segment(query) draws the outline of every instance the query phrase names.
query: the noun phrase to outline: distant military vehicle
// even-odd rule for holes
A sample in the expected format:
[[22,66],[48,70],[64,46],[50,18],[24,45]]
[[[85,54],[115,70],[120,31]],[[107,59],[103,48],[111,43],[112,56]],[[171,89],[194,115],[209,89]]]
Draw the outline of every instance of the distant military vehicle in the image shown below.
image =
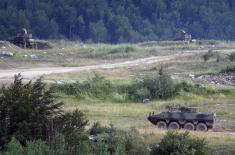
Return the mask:
[[51,49],[53,47],[51,43],[47,42],[48,41],[38,40],[32,39],[32,34],[28,34],[27,30],[24,28],[23,27],[19,33],[18,33],[16,37],[11,38],[6,41],[8,41],[13,44],[19,47],[23,48],[32,49],[30,48],[37,49]]
[[180,32],[180,36],[177,38],[173,40],[176,41],[192,41],[192,37],[190,33],[189,35],[186,31],[182,30]]
[[159,128],[167,129],[182,129],[188,130],[207,131],[212,128],[215,121],[216,114],[214,113],[205,113],[199,112],[199,108],[197,107],[172,107],[174,108],[169,108],[168,111],[162,112],[158,114],[150,113],[148,117],[148,119],[151,123],[155,125]]
[[32,46],[29,40],[29,36],[26,29],[24,28],[20,29],[22,30],[17,34],[17,36],[7,40],[8,41],[13,44],[22,48],[32,48]]

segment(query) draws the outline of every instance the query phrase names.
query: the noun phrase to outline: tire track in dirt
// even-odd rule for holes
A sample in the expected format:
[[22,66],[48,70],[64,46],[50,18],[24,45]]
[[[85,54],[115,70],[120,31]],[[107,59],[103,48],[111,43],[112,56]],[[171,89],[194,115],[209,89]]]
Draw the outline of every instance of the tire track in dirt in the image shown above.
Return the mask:
[[[20,73],[22,74],[24,78],[29,79],[33,79],[40,76],[48,74],[57,73],[76,72],[84,71],[88,70],[103,69],[109,69],[121,67],[128,67],[141,65],[146,64],[152,64],[154,63],[168,61],[176,58],[182,56],[182,54],[173,54],[175,55],[161,56],[155,56],[144,58],[115,63],[109,63],[93,65],[77,67],[50,67],[40,68],[20,69],[16,69],[0,70],[0,81],[9,79],[13,78],[14,75]],[[193,54],[191,53],[186,53],[188,54],[183,54],[184,56],[191,55]]]
[[[199,53],[203,53],[208,51],[208,49],[200,49],[196,50],[187,50],[170,55],[164,56],[155,56],[144,58],[140,58],[138,59],[121,62],[113,63],[108,63],[92,65],[77,67],[49,67],[39,68],[19,69],[0,69],[0,82],[2,82],[13,79],[13,76],[19,73],[21,73],[25,79],[34,79],[40,76],[49,74],[73,72],[78,72],[90,70],[101,69],[109,69],[121,67],[129,67],[147,64],[151,64],[161,62],[172,60],[177,58],[191,56]],[[220,50],[220,52],[232,52],[230,51],[235,49],[222,49],[224,50]]]

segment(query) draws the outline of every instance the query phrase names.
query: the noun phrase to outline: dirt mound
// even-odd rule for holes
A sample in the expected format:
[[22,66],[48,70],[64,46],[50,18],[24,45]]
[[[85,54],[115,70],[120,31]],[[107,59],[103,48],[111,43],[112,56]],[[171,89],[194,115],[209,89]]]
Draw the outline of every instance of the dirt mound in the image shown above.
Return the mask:
[[13,49],[18,49],[19,47],[14,45],[14,44],[9,43],[11,42],[5,41],[0,41],[0,49],[10,49],[15,48]]
[[[31,39],[30,41],[32,45],[32,48],[35,49],[43,50],[52,49],[54,46],[51,42],[43,40],[37,40]],[[21,48],[7,41],[0,41],[0,50],[3,49],[3,50],[6,49],[19,49]]]
[[235,72],[229,72],[227,73],[222,73],[207,75],[203,75],[192,77],[190,77],[192,81],[199,83],[206,83],[214,85],[223,86],[235,87]]
[[54,46],[51,42],[42,40],[32,40],[33,46],[33,48],[41,50],[52,49]]

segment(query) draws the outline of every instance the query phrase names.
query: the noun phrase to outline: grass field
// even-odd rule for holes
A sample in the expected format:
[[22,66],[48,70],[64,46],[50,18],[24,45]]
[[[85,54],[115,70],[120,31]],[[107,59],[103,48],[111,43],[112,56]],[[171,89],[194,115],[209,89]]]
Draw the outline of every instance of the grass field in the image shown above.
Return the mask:
[[[26,68],[30,67],[61,66],[81,66],[95,64],[121,61],[151,56],[155,56],[170,55],[174,53],[179,53],[183,51],[192,50],[222,49],[230,49],[234,47],[233,43],[229,42],[210,41],[191,43],[184,43],[176,42],[178,43],[170,42],[155,42],[135,44],[121,44],[117,45],[101,44],[85,44],[77,42],[53,41],[55,47],[51,49],[45,50],[27,50],[16,48],[5,48],[0,50],[9,51],[15,53],[15,57],[5,58],[1,59],[0,64],[0,68]],[[32,58],[31,59],[31,55],[37,56]]]
[[[56,66],[83,66],[93,64],[111,63],[123,61],[152,56],[161,56],[166,55],[179,54],[185,51],[191,51],[191,55],[182,55],[172,60],[159,63],[147,64],[129,67],[122,67],[110,69],[100,69],[58,74],[51,74],[44,77],[47,80],[62,80],[70,82],[73,81],[83,81],[95,74],[101,75],[105,78],[116,84],[127,84],[134,80],[138,80],[147,75],[151,76],[158,72],[162,65],[168,73],[173,77],[176,73],[181,75],[177,80],[187,80],[189,74],[195,75],[217,73],[228,66],[234,65],[234,62],[228,61],[228,55],[235,50],[233,42],[210,41],[206,42],[201,41],[196,43],[186,44],[177,44],[169,42],[149,42],[137,44],[105,45],[107,44],[85,44],[70,42],[56,42],[57,46],[54,49],[42,51],[32,50],[25,50],[11,49],[16,53],[16,57],[0,59],[0,68],[26,68]],[[88,97],[83,99],[79,99],[74,96],[70,96],[63,94],[57,94],[60,100],[65,102],[63,109],[66,111],[71,111],[75,109],[79,109],[84,112],[90,122],[90,126],[95,122],[99,122],[104,126],[108,126],[112,124],[119,129],[127,130],[133,127],[137,129],[144,137],[147,143],[151,144],[159,141],[165,133],[165,131],[159,130],[149,123],[147,119],[148,114],[153,111],[158,112],[165,110],[166,105],[180,104],[188,106],[199,106],[201,111],[206,112],[216,112],[217,118],[213,132],[202,133],[198,132],[192,132],[193,136],[204,138],[209,142],[210,148],[217,150],[225,150],[224,154],[235,154],[235,137],[234,133],[235,129],[235,88],[224,88],[226,89],[215,94],[205,95],[199,95],[188,93],[182,93],[166,100],[153,100],[148,103],[136,103],[132,102],[116,103],[111,100],[102,100]],[[203,56],[209,49],[213,49],[213,55],[206,63],[203,59]],[[37,59],[31,59],[29,56],[33,54],[37,55]],[[221,89],[219,88],[211,88],[210,85],[209,89]],[[193,53],[195,50],[200,51]]]
[[146,104],[140,103],[113,103],[106,101],[101,101],[93,99],[88,99],[83,101],[79,101],[75,98],[69,98],[64,96],[63,99],[65,103],[64,110],[71,111],[77,108],[84,112],[88,118],[90,122],[89,124],[91,125],[95,122],[100,122],[104,126],[108,126],[112,124],[119,129],[128,130],[133,127],[137,129],[143,136],[146,143],[151,144],[159,142],[161,138],[165,135],[166,131],[158,129],[150,123],[147,119],[148,113],[153,111],[158,112],[164,110],[166,105],[177,103],[181,103],[187,105],[200,106],[200,110],[206,112],[210,112],[212,111],[217,113],[217,120],[213,130],[205,133],[201,132],[190,132],[193,136],[201,138],[205,138],[213,152],[218,152],[223,150],[225,154],[230,154],[235,151],[234,147],[235,143],[235,137],[234,133],[235,125],[235,114],[234,95],[217,95],[219,94],[211,96],[196,96],[180,97],[175,99],[171,99],[166,101],[154,101]]

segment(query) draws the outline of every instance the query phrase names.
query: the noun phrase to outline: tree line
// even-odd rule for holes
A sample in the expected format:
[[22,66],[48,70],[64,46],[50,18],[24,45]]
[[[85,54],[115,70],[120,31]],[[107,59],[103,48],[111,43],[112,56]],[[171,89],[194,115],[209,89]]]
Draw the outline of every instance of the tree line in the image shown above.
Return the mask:
[[235,39],[235,7],[235,0],[197,0],[193,1],[189,0],[107,0],[19,0],[0,0],[0,39],[4,39],[14,35],[18,32],[20,28],[25,27],[32,33],[35,38],[44,38],[42,39],[55,38],[78,40],[89,42],[120,43],[121,42],[136,42],[154,40],[174,39],[180,29],[184,29],[192,34],[193,38],[208,39],[214,39],[231,40]]

